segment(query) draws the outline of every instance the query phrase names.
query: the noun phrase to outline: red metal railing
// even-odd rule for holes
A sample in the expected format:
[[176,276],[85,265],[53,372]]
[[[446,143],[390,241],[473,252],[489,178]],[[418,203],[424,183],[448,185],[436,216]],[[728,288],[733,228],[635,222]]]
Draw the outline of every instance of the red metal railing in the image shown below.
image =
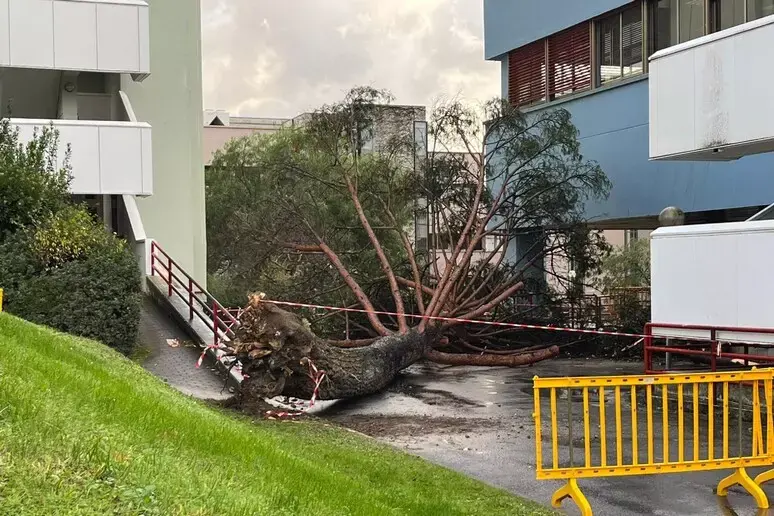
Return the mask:
[[171,297],[175,295],[184,301],[189,310],[189,321],[193,321],[196,317],[213,331],[213,345],[217,348],[222,340],[233,340],[238,321],[231,311],[225,308],[208,292],[181,267],[154,241],[151,245],[150,258],[151,275],[161,278],[167,286],[167,295]]
[[[672,370],[668,363],[671,356],[702,357],[708,361],[711,371],[716,372],[719,366],[746,367],[761,364],[774,364],[774,356],[754,351],[774,348],[774,328],[753,328],[718,326],[687,325],[664,323],[648,323],[645,328],[644,351],[645,374],[654,374]],[[655,353],[664,353],[667,358],[664,369],[654,369],[653,360]],[[761,335],[771,335],[772,345],[762,341]],[[728,333],[733,333],[733,340],[725,340],[718,337]],[[742,348],[744,352],[723,351],[724,346],[726,349]],[[692,332],[707,335],[699,337],[691,335],[680,336]],[[656,344],[655,341],[667,341],[662,345]],[[657,333],[671,334],[673,336],[659,335]],[[659,329],[666,331],[653,333]],[[749,342],[744,336],[749,336]]]

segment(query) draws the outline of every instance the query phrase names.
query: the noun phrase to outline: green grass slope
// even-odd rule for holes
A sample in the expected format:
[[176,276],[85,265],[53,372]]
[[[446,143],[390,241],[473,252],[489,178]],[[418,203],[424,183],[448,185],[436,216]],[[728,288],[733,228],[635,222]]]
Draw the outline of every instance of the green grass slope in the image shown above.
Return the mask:
[[491,515],[550,514],[550,511],[460,475],[350,433],[315,423],[251,422],[211,408],[177,393],[130,361],[98,343],[65,336],[0,313],[0,514],[7,515],[312,515]]

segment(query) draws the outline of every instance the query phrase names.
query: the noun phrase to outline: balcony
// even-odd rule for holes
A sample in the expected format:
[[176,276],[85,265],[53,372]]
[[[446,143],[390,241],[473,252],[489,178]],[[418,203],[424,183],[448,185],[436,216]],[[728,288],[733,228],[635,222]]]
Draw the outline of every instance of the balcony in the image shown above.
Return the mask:
[[770,49],[774,48],[774,15],[754,21],[662,50],[651,57],[649,73],[650,117],[650,158],[654,160],[717,160],[721,161],[739,159],[743,156],[774,151],[774,97],[771,93],[771,87],[774,82],[774,67],[769,65]]
[[150,72],[149,37],[149,6],[144,0],[0,0],[0,67],[85,71],[112,73],[131,73],[138,80],[144,79]]
[[24,119],[11,118],[11,124],[19,128],[20,140],[27,141],[32,137],[34,131],[51,124],[59,131],[59,163],[60,167],[69,143],[71,147],[71,162],[73,177],[71,189],[74,194],[97,194],[114,195],[129,194],[143,196],[152,195],[152,160],[151,127],[148,123],[132,122]]

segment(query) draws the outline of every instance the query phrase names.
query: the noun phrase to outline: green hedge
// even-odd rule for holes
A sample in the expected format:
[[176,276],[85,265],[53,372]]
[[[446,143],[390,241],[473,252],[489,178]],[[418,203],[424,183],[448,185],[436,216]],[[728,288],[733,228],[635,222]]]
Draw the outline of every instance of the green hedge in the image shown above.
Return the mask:
[[[46,229],[40,229],[10,240],[0,247],[0,284],[6,285],[6,306],[8,311],[30,321],[49,326],[68,333],[98,340],[126,354],[133,352],[137,339],[141,298],[141,273],[133,253],[116,237],[108,233],[95,221],[83,217],[81,211],[72,222],[83,225],[84,234],[77,232],[90,245],[75,258],[64,262],[52,257],[49,249],[42,254],[56,264],[41,260],[39,242]],[[69,241],[63,241],[65,253],[70,253],[73,247]]]

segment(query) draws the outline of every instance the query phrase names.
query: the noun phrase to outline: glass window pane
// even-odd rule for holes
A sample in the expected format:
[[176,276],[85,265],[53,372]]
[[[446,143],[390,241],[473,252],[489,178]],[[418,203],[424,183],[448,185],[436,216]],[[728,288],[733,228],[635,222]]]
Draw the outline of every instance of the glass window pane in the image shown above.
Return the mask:
[[608,81],[620,78],[622,74],[621,45],[620,15],[617,14],[613,16],[599,21],[597,28],[597,50],[599,58],[599,73],[600,83],[604,83]]
[[625,76],[643,72],[643,31],[642,12],[641,7],[639,5],[627,10],[622,13],[622,30],[621,34],[623,74]]
[[741,24],[745,22],[744,17],[744,0],[716,0],[719,4],[717,8],[717,19],[716,24],[717,30],[724,30]]
[[650,28],[650,38],[649,51],[651,54],[668,47],[677,44],[677,0],[659,0],[651,3],[651,9],[649,14]]
[[679,41],[682,42],[688,41],[705,35],[705,17],[704,0],[679,0]]
[[750,21],[774,14],[774,0],[748,0],[748,21]]

